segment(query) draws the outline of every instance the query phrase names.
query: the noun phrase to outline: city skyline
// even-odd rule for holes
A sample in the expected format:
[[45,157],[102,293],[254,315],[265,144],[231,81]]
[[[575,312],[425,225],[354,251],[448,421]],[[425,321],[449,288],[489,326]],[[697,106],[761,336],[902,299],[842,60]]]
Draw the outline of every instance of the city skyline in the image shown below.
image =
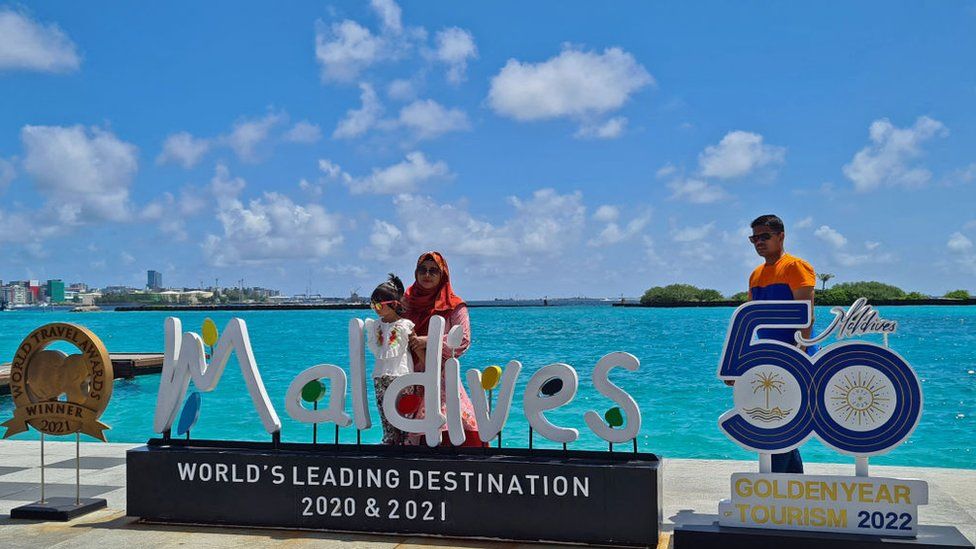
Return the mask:
[[745,238],[752,217],[777,212],[787,223],[787,248],[841,281],[878,280],[933,295],[972,285],[976,269],[976,111],[976,8],[963,2],[903,5],[869,2],[818,11],[805,6],[769,5],[760,10],[726,4],[622,3],[600,11],[581,4],[500,2],[484,5],[376,0],[370,3],[293,2],[278,9],[246,2],[229,11],[218,5],[116,6],[109,12],[50,2],[0,5],[0,74],[7,108],[0,111],[0,238],[8,279],[83,280],[95,287],[145,284],[148,269],[159,270],[172,288],[241,280],[288,294],[366,294],[392,270],[409,282],[417,255],[431,248],[445,252],[457,290],[468,299],[521,296],[637,296],[650,286],[685,282],[731,294],[745,289],[748,274],[760,261]]

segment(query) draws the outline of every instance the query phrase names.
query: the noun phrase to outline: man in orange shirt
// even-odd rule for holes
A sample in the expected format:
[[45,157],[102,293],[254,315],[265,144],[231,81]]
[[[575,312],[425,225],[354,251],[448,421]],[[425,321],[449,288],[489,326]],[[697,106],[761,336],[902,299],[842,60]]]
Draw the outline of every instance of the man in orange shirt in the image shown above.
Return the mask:
[[[749,238],[757,253],[764,258],[765,262],[754,270],[749,279],[749,294],[751,300],[800,300],[814,302],[815,284],[816,279],[813,267],[803,259],[784,252],[785,228],[783,221],[776,215],[764,215],[755,219],[751,224],[753,234]],[[786,473],[803,473],[803,464],[798,448],[786,453],[772,455],[772,471]],[[816,346],[806,348],[795,341],[795,329],[768,328],[758,330],[758,338],[763,339],[773,339],[797,346],[812,356],[817,351]],[[810,338],[810,328],[805,328],[801,333],[805,338]]]

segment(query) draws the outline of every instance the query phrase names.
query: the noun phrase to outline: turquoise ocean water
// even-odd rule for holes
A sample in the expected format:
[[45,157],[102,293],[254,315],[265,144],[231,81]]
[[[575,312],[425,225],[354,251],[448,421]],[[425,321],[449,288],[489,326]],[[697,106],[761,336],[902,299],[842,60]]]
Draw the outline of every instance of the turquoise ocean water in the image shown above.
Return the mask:
[[[589,431],[582,419],[586,410],[604,411],[613,404],[594,391],[588,379],[598,358],[618,349],[638,356],[642,366],[636,374],[617,369],[610,378],[633,395],[643,410],[640,450],[677,458],[755,459],[726,438],[717,427],[717,418],[731,406],[731,390],[714,376],[732,308],[682,309],[589,307],[481,308],[471,309],[473,344],[461,361],[463,371],[518,359],[524,364],[504,438],[505,446],[527,446],[528,425],[521,411],[521,393],[534,370],[553,362],[567,362],[580,372],[580,392],[571,403],[547,415],[557,424],[580,428],[580,439],[571,446],[578,449],[605,449],[605,443]],[[912,306],[879,308],[882,316],[900,322],[899,330],[889,344],[912,364],[923,383],[925,407],[919,426],[906,443],[885,456],[873,457],[871,463],[927,466],[976,468],[976,307]],[[269,311],[209,313],[220,328],[235,315],[247,322],[256,359],[273,402],[283,422],[282,437],[285,441],[311,441],[311,426],[292,421],[285,412],[284,393],[293,377],[313,364],[332,363],[348,369],[346,324],[351,317],[368,315],[369,310],[346,311]],[[0,362],[10,361],[20,340],[40,324],[62,320],[86,325],[102,338],[110,352],[162,352],[164,312],[90,313],[0,311]],[[267,440],[233,359],[216,390],[204,395],[200,420],[192,432],[194,438]],[[141,442],[153,436],[152,420],[159,375],[115,382],[113,398],[101,420],[113,427],[106,434],[112,442]],[[854,462],[813,440],[801,448],[805,461]],[[179,312],[185,330],[200,331],[206,313]],[[372,407],[373,428],[363,433],[363,441],[379,441],[378,412]],[[0,397],[0,423],[13,415],[10,395]],[[828,308],[817,307],[818,331],[831,320]],[[355,429],[342,428],[341,441],[355,442]],[[322,425],[319,436],[331,441],[332,425]],[[541,447],[558,447],[537,437],[533,443]],[[37,438],[31,431],[15,438]]]

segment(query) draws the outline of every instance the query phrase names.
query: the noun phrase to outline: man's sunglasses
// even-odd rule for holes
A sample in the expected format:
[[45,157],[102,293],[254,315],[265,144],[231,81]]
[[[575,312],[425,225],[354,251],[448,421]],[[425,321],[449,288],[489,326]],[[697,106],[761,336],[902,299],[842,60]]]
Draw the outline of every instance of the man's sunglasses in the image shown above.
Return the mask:
[[419,277],[425,274],[433,276],[437,276],[441,274],[441,270],[437,267],[427,268],[421,266],[417,268],[416,273]]
[[400,303],[396,300],[387,300],[389,301],[373,302],[371,304],[372,308],[377,312],[379,312],[383,305],[390,305],[392,306]]
[[773,233],[767,232],[754,235],[748,237],[750,242],[754,244],[761,241],[766,241],[772,238],[774,234],[779,234],[779,232]]

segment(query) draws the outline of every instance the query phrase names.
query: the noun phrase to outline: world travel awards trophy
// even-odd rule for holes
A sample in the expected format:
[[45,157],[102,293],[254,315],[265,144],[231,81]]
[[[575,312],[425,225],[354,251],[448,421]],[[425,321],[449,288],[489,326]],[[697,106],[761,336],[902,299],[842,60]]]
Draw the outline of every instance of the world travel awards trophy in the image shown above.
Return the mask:
[[[1,424],[6,428],[3,438],[24,432],[30,427],[40,432],[41,492],[39,501],[12,509],[9,516],[13,519],[56,520],[65,521],[107,506],[105,498],[80,498],[80,433],[105,441],[104,431],[108,426],[98,421],[110,401],[113,384],[112,363],[103,343],[95,334],[82,326],[66,323],[51,323],[35,329],[21,342],[11,363],[10,388],[15,407],[13,418]],[[45,435],[63,436],[75,434],[76,450],[76,484],[75,497],[46,497],[44,449]],[[57,343],[73,345],[79,352],[71,355],[47,347]]]
[[[718,371],[719,379],[734,381],[733,407],[719,418],[719,427],[736,444],[759,455],[759,473],[734,473],[731,478],[731,498],[719,502],[717,522],[707,525],[680,525],[675,527],[674,548],[807,547],[973,547],[954,527],[919,526],[917,507],[928,503],[928,485],[925,481],[869,476],[868,457],[887,453],[904,442],[919,423],[924,399],[918,378],[906,360],[888,347],[889,336],[897,331],[897,322],[882,319],[863,297],[848,309],[833,307],[834,320],[821,335],[805,340],[799,330],[811,326],[812,304],[804,301],[755,301],[739,306],[731,319]],[[854,476],[810,475],[772,472],[772,455],[797,449],[813,436],[838,452],[855,458]],[[762,337],[762,329],[795,329],[796,346]],[[823,341],[832,335],[837,341],[810,356],[800,349]],[[881,334],[883,345],[856,339],[869,334]]]

